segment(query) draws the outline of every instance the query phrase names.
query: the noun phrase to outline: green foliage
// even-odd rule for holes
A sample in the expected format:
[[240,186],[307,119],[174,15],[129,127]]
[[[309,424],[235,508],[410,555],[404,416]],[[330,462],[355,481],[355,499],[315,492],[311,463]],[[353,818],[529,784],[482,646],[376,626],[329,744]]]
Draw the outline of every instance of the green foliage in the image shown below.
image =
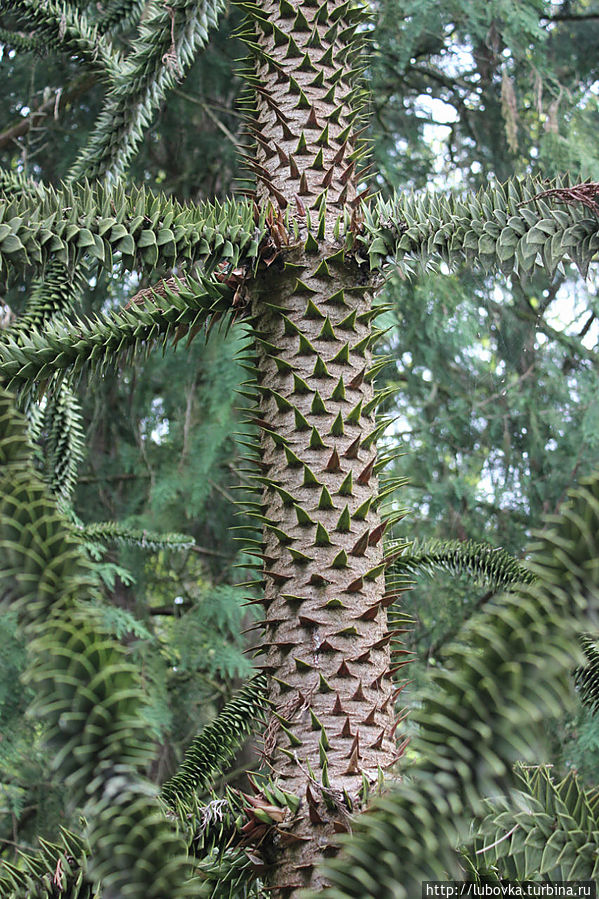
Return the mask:
[[43,196],[43,189],[32,178],[28,178],[20,173],[10,171],[6,169],[0,169],[0,191],[3,199],[26,196],[40,198]]
[[[534,282],[513,313],[505,297],[488,317],[472,309],[483,294],[488,298],[493,288],[491,282],[465,278],[459,287],[457,278],[440,288],[440,281],[402,286],[397,302],[405,319],[411,319],[403,334],[416,360],[408,378],[411,389],[419,379],[419,362],[431,363],[433,385],[423,382],[403,400],[411,418],[419,420],[427,447],[415,441],[421,471],[425,470],[431,443],[445,474],[430,490],[431,525],[444,535],[465,526],[469,535],[505,528],[510,548],[519,550],[522,533],[539,508],[556,506],[562,488],[592,454],[596,439],[596,378],[591,368],[596,362],[578,338],[556,330],[551,335],[562,352],[546,353],[549,363],[538,378],[535,367],[536,391],[526,392],[527,365],[513,373],[508,361],[529,351],[530,335],[536,336],[539,323],[549,332],[543,317],[544,305],[534,267],[537,259],[551,275],[560,261],[572,258],[584,270],[597,245],[596,213],[575,205],[557,209],[555,196],[518,206],[526,196],[518,185],[487,190],[471,203],[431,197],[421,203],[397,198],[366,213],[366,233],[356,237],[361,254],[375,266],[383,265],[388,256],[398,255],[400,273],[412,275],[418,268],[434,268],[438,260],[454,265],[480,257],[487,270],[498,265],[507,274],[529,274]],[[82,489],[87,518],[101,517],[91,505],[104,503],[103,518],[126,509],[127,519],[140,528],[121,532],[121,543],[149,524],[163,530],[175,529],[182,518],[202,514],[201,523],[193,527],[195,541],[201,532],[208,562],[216,555],[223,570],[226,562],[219,537],[228,517],[213,502],[222,485],[221,478],[237,474],[236,445],[231,435],[235,420],[225,396],[238,379],[224,340],[221,364],[209,368],[210,376],[200,386],[182,371],[186,365],[168,353],[166,359],[141,367],[141,356],[153,341],[177,343],[182,336],[193,336],[193,327],[228,311],[232,296],[219,279],[204,280],[205,272],[195,280],[188,280],[176,299],[172,294],[149,298],[141,310],[106,313],[105,279],[94,293],[96,305],[103,304],[103,315],[85,320],[65,319],[28,337],[23,345],[16,339],[7,352],[7,377],[30,379],[43,392],[46,379],[66,370],[83,371],[89,355],[107,377],[102,385],[94,384],[94,396],[86,399],[86,416],[94,418],[95,459],[100,459],[101,473],[94,467],[85,469],[91,485]],[[579,162],[590,176],[597,165],[591,102],[587,110],[570,84],[565,89],[559,116],[544,102],[548,117],[545,128],[534,110],[544,106],[540,94],[544,88],[553,101],[562,96],[562,86],[571,66],[571,46],[592,40],[592,25],[585,36],[576,25],[568,26],[574,36],[567,44],[560,23],[552,23],[551,34],[539,26],[539,17],[546,9],[536,0],[514,3],[496,0],[482,6],[466,0],[455,0],[446,8],[434,3],[418,4],[410,0],[398,13],[392,1],[384,4],[380,14],[393,22],[386,34],[381,28],[375,36],[379,51],[375,66],[392,64],[394,77],[388,87],[375,92],[375,105],[382,105],[385,118],[397,108],[398,78],[407,89],[407,101],[399,101],[409,112],[416,110],[419,89],[430,91],[433,83],[435,95],[456,104],[463,118],[451,130],[454,143],[450,170],[469,167],[471,159],[482,159],[488,172],[489,147],[498,147],[494,157],[504,157],[494,172],[503,179],[513,164],[523,172],[531,167],[522,148],[535,143],[546,172]],[[149,3],[138,34],[123,35],[122,46],[131,48],[128,58],[121,58],[102,35],[117,36],[138,21],[145,5],[134,0],[108,0],[100,6],[83,2],[64,7],[64,24],[57,29],[57,4],[34,4],[32,0],[8,0],[0,9],[27,9],[46,43],[82,59],[113,82],[96,129],[70,174],[117,178],[125,171],[150,119],[157,115],[157,127],[150,133],[138,171],[144,180],[167,181],[166,190],[176,190],[179,196],[195,196],[201,179],[188,167],[189,143],[182,149],[182,132],[192,133],[191,143],[199,145],[197,119],[186,129],[187,120],[174,96],[157,112],[167,92],[190,65],[220,9],[220,3],[193,4],[185,0],[170,4]],[[236,266],[254,262],[267,230],[261,222],[255,231],[249,207],[229,208],[230,215],[217,211],[205,229],[204,207],[182,207],[151,196],[131,209],[131,191],[115,192],[64,191],[54,194],[16,175],[0,173],[0,184],[9,196],[27,192],[28,200],[1,208],[6,211],[5,228],[0,223],[0,258],[9,270],[41,267],[54,259],[72,271],[84,261],[114,276],[118,265],[148,273],[157,265],[166,266],[198,261],[207,265],[209,275],[222,262],[225,275]],[[224,584],[214,590],[206,570],[181,562],[175,570],[162,555],[136,572],[139,580],[139,605],[134,609],[107,605],[99,596],[93,604],[98,630],[137,644],[130,650],[132,663],[143,672],[144,678],[156,681],[145,692],[153,711],[143,713],[146,729],[153,714],[152,735],[162,739],[170,726],[164,707],[180,703],[173,717],[187,721],[207,697],[196,685],[203,675],[220,681],[248,671],[240,662],[241,590]],[[479,621],[469,632],[481,647],[467,665],[460,651],[453,651],[453,660],[469,671],[470,681],[464,698],[456,679],[441,671],[435,685],[449,684],[454,731],[447,724],[444,711],[429,694],[423,713],[423,732],[430,745],[422,747],[423,756],[435,741],[433,725],[446,742],[445,753],[456,752],[456,758],[441,758],[446,767],[444,787],[453,773],[467,799],[474,795],[465,764],[475,769],[473,743],[480,737],[485,748],[494,711],[484,725],[477,716],[478,708],[467,721],[457,715],[458,702],[463,702],[465,716],[471,709],[483,663],[502,665],[508,687],[515,689],[519,670],[526,685],[532,670],[532,688],[539,691],[536,663],[525,656],[520,633],[516,648],[523,651],[522,667],[509,667],[510,635],[519,616],[509,602],[506,613],[490,610],[496,616],[485,631]],[[50,392],[43,426],[49,482],[60,493],[70,496],[81,447],[77,422],[67,431],[62,430],[72,412],[72,397],[64,381],[54,393]],[[426,547],[410,563],[404,555],[403,564],[417,569],[441,566],[454,573],[475,571],[485,585],[490,577],[492,586],[527,580],[500,552],[482,551],[464,543],[460,546]],[[219,852],[201,862],[199,895],[248,896],[261,893],[252,864],[243,852]],[[406,808],[406,823],[415,835],[413,845],[404,833],[397,838],[397,824],[386,823],[388,840],[375,845],[383,866],[398,864],[382,851],[400,852],[402,866],[406,857],[404,849],[421,852],[421,844],[435,857],[439,846],[423,839],[422,821],[417,819],[422,799],[417,790],[421,782],[433,821],[437,810],[425,781],[430,772],[425,763],[416,769],[412,808]],[[396,134],[422,134],[424,126],[412,119],[412,131],[395,127],[386,136],[392,151],[385,172],[410,172],[408,180],[430,183],[438,169],[438,153],[431,147],[404,150]],[[505,457],[504,499],[519,506],[522,522],[508,530],[504,506],[492,520],[488,510],[477,518],[467,515],[480,494],[482,485],[499,470],[498,449],[503,438]],[[498,362],[508,360],[507,387],[518,397],[506,412],[504,400],[492,404],[502,433],[482,430],[472,395],[472,374],[485,380],[484,404],[502,389],[493,379]],[[527,626],[534,628],[535,648],[551,628],[531,606],[536,593],[518,592]],[[51,284],[54,267],[50,262],[39,298],[52,314],[61,308],[61,275]],[[497,345],[506,347],[505,360],[499,352],[486,359],[484,342],[476,343],[477,328],[494,327],[501,316]],[[221,113],[208,88],[210,73],[199,69],[189,77],[204,99],[209,97],[212,120]],[[548,452],[547,428],[557,421],[562,433],[558,435],[561,466],[557,479],[550,476],[559,464]],[[460,314],[455,298],[461,294],[471,306],[459,334],[448,327],[448,317]],[[94,93],[83,97],[70,120],[89,119],[97,99]],[[42,156],[28,158],[26,148],[20,155],[11,150],[12,156],[37,174],[47,165]],[[510,461],[526,445],[531,463],[520,463],[520,481],[510,479]],[[111,370],[110,356],[118,364],[120,352],[133,363],[130,373],[121,378]],[[113,575],[125,571],[114,562],[105,562],[105,572],[110,565],[119,604],[131,599]],[[62,80],[68,85],[70,60],[64,60],[62,72],[48,67],[48,85]],[[442,62],[449,33],[462,50],[448,66]],[[198,369],[199,348],[208,357],[204,340],[190,346],[188,368]],[[498,103],[499,92],[508,94],[513,80],[520,108]],[[122,419],[129,417],[135,424],[137,440],[121,438]],[[55,871],[61,849],[55,847],[47,852],[48,865],[35,871]],[[464,364],[465,378],[456,377],[456,356],[468,356],[466,346],[475,347]],[[486,469],[477,463],[483,445],[495,447]],[[348,877],[355,875],[369,895],[373,884],[358,866]],[[98,426],[99,413],[92,406],[107,397],[110,412]],[[575,61],[577,77],[580,66],[592,82],[593,62]],[[462,63],[460,56],[473,59],[472,72],[454,74]],[[187,113],[207,105],[192,92],[192,102],[183,107]],[[240,739],[235,722],[224,730],[224,741]],[[29,38],[14,48],[26,53],[35,47],[38,38]],[[108,295],[120,303],[125,302],[126,283]],[[173,614],[173,595],[184,600],[185,614]],[[549,186],[532,180],[525,189],[531,195]],[[216,156],[218,190],[227,190],[220,177],[221,146]],[[473,787],[486,788],[494,781],[483,773]],[[508,763],[501,755],[505,747],[498,748],[501,783]],[[502,693],[492,696],[489,708],[501,711]],[[208,762],[200,753],[198,770],[192,764],[191,781]],[[573,394],[574,401],[551,403],[562,392]],[[178,427],[182,420],[180,398],[186,394],[185,426]],[[548,372],[560,376],[561,388],[549,384]],[[444,444],[437,450],[436,429],[444,429]],[[502,132],[511,130],[510,147],[506,153]],[[470,442],[474,451],[466,462],[463,447]],[[575,400],[581,410],[573,420],[570,410]],[[77,10],[85,10],[94,24],[89,26]],[[532,73],[537,74],[542,87],[532,87]],[[530,87],[521,73],[530,65]],[[427,491],[431,482],[417,485],[421,495]],[[117,489],[107,488],[113,475],[118,481]],[[43,232],[32,234],[41,216]],[[91,540],[98,540],[99,534],[91,524]],[[22,100],[10,106],[20,112],[24,106]],[[491,677],[482,692],[494,689]],[[21,709],[19,705],[10,721],[18,720]],[[10,800],[18,804],[18,785]],[[91,54],[93,41],[99,45],[94,58]],[[487,754],[487,761],[493,765],[498,757]],[[551,696],[543,707],[556,707]],[[432,391],[438,389],[441,399],[436,401]],[[192,581],[188,591],[178,585]],[[398,43],[399,60],[392,57]],[[496,215],[495,200],[503,204]],[[389,814],[396,814],[399,806],[394,804]],[[58,122],[58,99],[53,119]],[[204,156],[196,149],[203,169]],[[73,340],[80,341],[75,352],[72,348]],[[70,885],[80,875],[74,870]],[[206,292],[199,299],[191,294]],[[476,144],[468,149],[467,139]],[[454,464],[457,476],[450,476]],[[456,759],[462,752],[466,761]]]
[[134,637],[143,640],[151,639],[152,635],[148,628],[131,613],[128,610],[105,604],[97,604],[98,614],[103,628],[109,633],[113,635],[120,640],[126,637]]
[[243,626],[245,593],[242,588],[230,584],[205,588],[201,593],[196,604],[173,622],[173,637],[177,660],[177,669],[183,673],[203,668],[211,677],[218,673],[228,679],[248,676],[251,672],[251,664],[240,655],[240,633]]
[[0,617],[0,732],[3,736],[0,746],[0,807],[3,816],[19,814],[27,799],[27,793],[15,773],[26,757],[31,754],[31,746],[35,741],[35,732],[31,722],[25,720],[24,715],[26,708],[32,697],[29,690],[15,689],[26,664],[26,654],[24,642],[18,635],[16,613],[4,611]]
[[75,187],[64,186],[59,190],[38,187],[34,197],[25,195],[0,202],[0,268],[33,265],[41,268],[49,258],[61,261],[66,268],[73,268],[84,256],[112,271],[114,253],[118,253],[122,268],[152,271],[160,263],[172,266],[178,263],[207,262],[212,270],[220,262],[236,267],[243,258],[254,259],[265,227],[262,221],[257,241],[250,204],[219,203],[186,206],[143,189],[106,188],[83,185]]
[[472,842],[468,849],[468,859],[477,876],[484,876],[486,881],[505,879],[523,881],[596,881],[599,871],[596,848],[599,842],[599,794],[596,789],[585,790],[574,772],[570,772],[557,783],[552,776],[551,766],[519,766],[515,769],[519,788],[509,797],[485,801],[485,816],[473,827]]
[[235,850],[228,852],[215,854],[215,858],[210,856],[200,862],[198,876],[202,883],[197,894],[199,899],[266,899],[268,894],[256,879],[255,867],[244,851]]
[[[416,543],[409,548],[409,553],[403,553],[396,558],[388,568],[392,574],[425,572],[431,574],[437,569],[441,568],[452,573],[467,573],[479,583],[495,590],[519,583],[531,583],[534,579],[529,570],[515,561],[512,556],[501,549],[488,544],[476,543],[472,541],[430,541],[423,544]],[[393,552],[392,545],[389,550]]]
[[34,33],[35,46],[39,49],[51,47],[60,49],[69,54],[75,55],[91,68],[109,81],[113,80],[122,66],[120,55],[113,50],[110,44],[71,3],[48,0],[41,4],[34,0],[3,0],[0,4],[0,13],[15,12],[18,20]]
[[[40,851],[36,854],[20,853],[20,867],[5,862],[0,875],[0,885],[3,895],[10,895],[12,899],[54,899],[59,889],[63,899],[100,899],[101,894],[88,877],[85,867],[86,856],[89,851],[88,843],[76,835],[61,828],[59,843],[53,843],[40,839]],[[84,867],[80,867],[83,860]]]
[[78,533],[82,540],[91,542],[106,541],[113,541],[131,544],[140,548],[149,550],[170,549],[181,551],[193,546],[193,538],[182,534],[160,534],[155,532],[131,528],[119,522],[98,522],[76,528]]
[[[381,201],[365,213],[365,233],[359,240],[373,267],[380,267],[387,257],[392,257],[403,276],[415,271],[435,270],[441,261],[454,269],[465,262],[476,262],[486,270],[496,267],[505,274],[515,272],[524,278],[539,264],[552,279],[561,261],[571,258],[585,278],[591,260],[599,248],[596,216],[573,190],[568,195],[569,179],[561,179],[552,184],[536,179],[529,178],[521,181],[515,180],[480,191],[473,199],[431,194],[407,199],[397,196],[388,201]],[[555,201],[568,205],[556,208]],[[595,193],[591,185],[590,196]]]
[[43,42],[38,39],[15,32],[13,32],[8,29],[0,27],[0,44],[17,51],[36,53],[42,55],[44,50]]
[[172,807],[188,804],[193,805],[193,797],[197,792],[206,790],[226,768],[250,732],[264,722],[267,705],[266,697],[267,679],[265,675],[259,674],[254,677],[224,708],[217,718],[197,737],[191,743],[186,752],[185,757],[175,776],[165,783],[162,788],[162,796]]
[[32,421],[30,436],[32,440],[43,443],[42,462],[44,479],[50,491],[60,500],[66,503],[70,501],[76,483],[78,468],[84,454],[84,439],[83,426],[79,402],[67,383],[63,382],[53,396],[49,397],[42,411],[34,407],[31,411]]
[[111,89],[88,145],[75,163],[72,174],[76,178],[120,178],[141,141],[153,114],[168,92],[184,74],[208,40],[209,29],[214,28],[225,5],[219,0],[206,0],[202,3],[185,0],[175,0],[167,7],[161,4],[151,3],[142,22],[131,52],[112,80]]
[[516,172],[540,171],[547,178],[567,170],[595,177],[597,154],[596,144],[584,138],[594,130],[586,107],[594,104],[588,90],[597,77],[597,60],[591,49],[597,34],[597,21],[584,15],[586,8],[575,3],[563,18],[561,4],[552,9],[535,0],[514,3],[504,0],[482,4],[468,0],[453,0],[441,4],[388,0],[377,8],[378,15],[372,64],[375,150],[379,181],[387,191],[401,185],[425,189],[434,180],[476,188],[487,183],[490,173],[502,182]]
[[98,595],[90,568],[65,523],[55,511],[30,469],[22,422],[11,409],[8,394],[1,395],[0,432],[1,463],[0,544],[5,561],[1,586],[5,598],[9,599],[30,639],[31,661],[28,678],[35,691],[35,713],[47,721],[47,745],[55,767],[68,782],[71,798],[82,806],[89,819],[89,838],[95,850],[92,879],[118,891],[126,885],[130,895],[164,895],[166,888],[175,895],[183,895],[187,869],[181,845],[160,812],[153,789],[140,775],[152,755],[140,709],[142,698],[136,669],[124,659],[124,650],[101,632],[91,607],[81,601]]
[[585,665],[580,667],[575,673],[575,682],[583,701],[594,714],[599,706],[599,651],[596,638],[588,634],[581,636],[581,643],[585,658]]
[[48,380],[56,375],[54,383],[59,386],[66,370],[75,374],[89,366],[101,372],[139,354],[147,353],[156,342],[166,346],[170,342],[176,343],[187,335],[191,340],[205,323],[229,311],[231,296],[229,288],[219,282],[200,277],[181,282],[177,289],[163,288],[164,297],[147,298],[142,307],[135,306],[98,315],[88,320],[78,319],[73,323],[67,318],[58,318],[42,332],[33,329],[26,335],[14,340],[9,335],[0,347],[0,373],[10,382]]
[[138,22],[145,6],[145,0],[109,0],[103,4],[103,10],[98,17],[98,28],[103,31],[109,31],[112,33],[124,31],[134,24]]
[[591,786],[596,785],[599,766],[599,722],[588,706],[582,706],[575,717],[568,724],[565,743],[562,751],[562,755],[568,765],[579,774],[586,784]]
[[50,321],[53,316],[67,313],[79,302],[85,283],[85,271],[80,269],[71,272],[58,262],[51,262],[41,279],[35,282],[28,298],[25,314],[19,319],[11,333],[17,337],[33,328],[40,330]]

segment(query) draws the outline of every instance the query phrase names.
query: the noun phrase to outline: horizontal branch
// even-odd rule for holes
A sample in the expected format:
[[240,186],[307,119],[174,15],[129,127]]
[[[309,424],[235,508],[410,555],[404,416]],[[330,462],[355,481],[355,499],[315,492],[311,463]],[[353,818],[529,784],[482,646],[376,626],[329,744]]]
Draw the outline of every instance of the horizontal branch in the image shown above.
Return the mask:
[[581,21],[581,22],[599,19],[599,12],[589,13],[582,13],[578,14],[572,13],[561,12],[550,15],[541,15],[540,18],[543,21],[549,21],[553,22],[562,21],[574,22]]
[[63,51],[82,60],[89,69],[111,82],[115,79],[123,64],[121,54],[113,48],[108,38],[101,34],[96,27],[88,23],[86,16],[69,3],[46,0],[42,3],[37,0],[0,0],[0,13],[9,11],[15,14],[33,34],[31,40],[42,50],[46,51],[49,47]]
[[184,76],[208,41],[209,30],[215,27],[224,8],[224,0],[203,0],[196,2],[178,0],[174,2],[148,5],[148,17],[142,21],[138,38],[134,41],[129,55],[114,80],[89,142],[77,159],[71,173],[72,178],[108,178],[113,181],[122,176],[143,138],[147,126],[167,94]]
[[498,269],[506,274],[515,273],[524,277],[538,265],[552,278],[559,264],[569,259],[577,266],[582,275],[586,276],[589,264],[599,248],[599,207],[594,198],[599,192],[599,186],[591,183],[570,186],[565,178],[554,184],[531,178],[491,186],[470,197],[430,193],[420,197],[404,197],[397,194],[388,201],[381,200],[365,210],[364,230],[357,240],[364,258],[368,257],[373,268],[381,268],[391,261],[404,277],[418,271],[437,270],[441,261],[454,269],[465,263],[479,263],[485,270]]
[[205,324],[228,313],[232,308],[233,291],[225,284],[200,277],[198,281],[189,278],[174,291],[164,286],[162,295],[146,299],[142,307],[136,304],[120,310],[100,314],[87,319],[56,318],[41,331],[33,328],[25,333],[7,333],[0,345],[0,378],[17,387],[32,381],[45,382],[53,378],[53,388],[58,387],[67,372],[77,374],[90,367],[101,372],[117,367],[140,353],[147,353],[156,345],[177,344],[184,336],[191,340]]
[[152,272],[159,264],[171,267],[177,264],[200,262],[213,268],[221,262],[236,267],[242,258],[248,260],[257,257],[259,239],[265,234],[264,223],[255,228],[252,209],[247,202],[237,203],[186,205],[144,189],[117,187],[111,189],[84,184],[75,186],[27,188],[27,195],[14,198],[14,186],[7,198],[0,197],[0,271],[8,267],[43,266],[52,258],[71,268],[84,256],[112,271],[114,262],[113,255],[118,254],[123,269]]
[[75,533],[81,540],[91,542],[113,542],[131,545],[144,549],[152,550],[171,549],[177,551],[189,550],[195,545],[192,537],[179,533],[160,533],[145,529],[133,528],[115,521],[89,523],[75,528]]
[[78,478],[78,483],[101,483],[107,481],[120,481],[144,479],[148,479],[152,476],[147,472],[133,472],[131,473],[112,474],[100,475],[83,475]]

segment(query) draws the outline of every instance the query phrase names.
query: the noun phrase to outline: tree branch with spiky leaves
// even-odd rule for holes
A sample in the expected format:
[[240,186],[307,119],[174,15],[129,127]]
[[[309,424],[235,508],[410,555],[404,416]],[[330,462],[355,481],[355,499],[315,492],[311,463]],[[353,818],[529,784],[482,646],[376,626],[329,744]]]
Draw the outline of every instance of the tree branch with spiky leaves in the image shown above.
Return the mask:
[[7,200],[0,200],[0,270],[35,266],[39,270],[52,258],[70,269],[84,257],[113,271],[113,254],[119,254],[122,267],[129,270],[152,271],[160,264],[171,266],[197,262],[214,268],[220,263],[234,267],[243,261],[257,260],[260,243],[269,236],[264,215],[256,224],[250,204],[218,203],[185,206],[174,200],[155,195],[143,188],[125,189],[121,186],[111,189],[86,185],[64,186],[60,190],[27,183],[29,192],[17,199],[13,196],[20,182],[12,177],[6,179],[11,194]]
[[59,386],[66,373],[76,375],[89,368],[102,372],[123,364],[137,354],[148,353],[153,347],[192,338],[208,323],[233,313],[233,291],[218,280],[189,278],[177,291],[166,289],[163,296],[145,300],[144,304],[105,313],[86,319],[55,318],[42,332],[34,329],[13,338],[9,331],[0,345],[0,375],[13,386],[25,386],[33,382],[53,381],[53,387]]
[[145,0],[111,0],[103,4],[103,12],[99,15],[97,24],[99,29],[104,32],[109,32],[112,34],[122,32],[132,25],[138,23],[142,14],[146,4]]
[[123,58],[111,45],[107,38],[99,32],[95,26],[89,24],[86,17],[68,2],[53,0],[44,0],[43,4],[35,0],[0,0],[0,12],[12,12],[33,32],[36,44],[45,48],[52,47],[80,58],[90,70],[96,72],[110,83],[115,80],[123,65]]
[[431,574],[437,569],[443,569],[455,574],[467,574],[486,586],[495,590],[521,583],[531,583],[535,578],[526,567],[518,563],[510,554],[498,547],[473,541],[447,541],[434,540],[420,544],[416,543],[404,548],[402,543],[397,554],[393,543],[389,547],[395,558],[389,567],[390,574],[418,574],[422,572]]
[[223,0],[204,0],[200,3],[189,0],[173,0],[169,4],[150,2],[131,51],[113,81],[103,109],[88,145],[79,156],[72,170],[71,176],[76,179],[83,177],[116,180],[122,176],[143,138],[144,130],[150,123],[153,115],[169,90],[182,78],[208,40],[209,31],[215,27],[224,8]]
[[599,793],[596,788],[585,788],[575,771],[570,771],[561,780],[555,781],[551,765],[518,765],[515,769],[516,790],[508,797],[497,797],[483,801],[484,816],[474,823],[464,856],[475,877],[484,878],[486,882],[504,880],[529,881],[596,881],[599,874],[599,861],[596,849],[599,842]]
[[552,278],[559,264],[568,260],[573,262],[585,277],[591,261],[599,249],[599,205],[589,205],[586,197],[594,195],[596,187],[593,183],[573,186],[565,176],[549,187],[546,181],[529,177],[491,186],[472,196],[430,193],[417,197],[396,196],[388,201],[379,200],[364,212],[364,230],[355,238],[360,252],[376,268],[390,261],[406,277],[417,270],[437,269],[441,261],[453,268],[466,263],[526,276],[538,265]]
[[46,720],[48,750],[54,765],[68,784],[71,800],[79,803],[88,821],[88,836],[94,852],[89,874],[96,885],[101,881],[104,895],[121,896],[123,888],[131,897],[190,895],[185,884],[190,873],[183,845],[162,813],[153,788],[142,776],[153,750],[142,713],[143,696],[137,671],[124,657],[124,649],[101,631],[88,600],[99,592],[92,570],[71,530],[55,509],[31,469],[22,419],[13,411],[8,394],[0,394],[0,546],[4,563],[0,575],[3,598],[13,607],[30,642],[31,662],[28,678],[36,690],[35,714]]

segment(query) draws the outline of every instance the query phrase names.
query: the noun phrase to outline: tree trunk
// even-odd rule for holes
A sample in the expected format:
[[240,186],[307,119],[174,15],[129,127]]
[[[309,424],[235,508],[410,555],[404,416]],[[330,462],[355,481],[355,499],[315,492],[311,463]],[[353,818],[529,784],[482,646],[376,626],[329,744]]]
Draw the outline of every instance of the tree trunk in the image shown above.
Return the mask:
[[[273,241],[281,246],[278,256],[250,287],[252,318],[256,339],[257,418],[262,434],[258,453],[260,500],[256,513],[263,524],[264,666],[271,676],[270,697],[276,708],[266,732],[265,756],[280,787],[301,797],[300,810],[276,838],[268,882],[277,897],[295,897],[303,887],[323,888],[315,867],[321,857],[335,853],[337,833],[346,831],[349,813],[361,807],[369,790],[397,756],[390,667],[390,635],[387,621],[381,521],[376,499],[374,393],[369,373],[373,332],[373,283],[368,271],[345,252],[337,234],[340,222],[350,222],[357,188],[355,162],[360,153],[352,134],[359,108],[350,59],[359,50],[354,37],[357,15],[347,7],[268,1],[257,11],[248,41],[256,56],[256,97],[251,127],[257,139],[256,159],[249,162],[257,177],[256,203],[269,211]],[[288,210],[305,223],[299,235],[286,233],[284,214]]]

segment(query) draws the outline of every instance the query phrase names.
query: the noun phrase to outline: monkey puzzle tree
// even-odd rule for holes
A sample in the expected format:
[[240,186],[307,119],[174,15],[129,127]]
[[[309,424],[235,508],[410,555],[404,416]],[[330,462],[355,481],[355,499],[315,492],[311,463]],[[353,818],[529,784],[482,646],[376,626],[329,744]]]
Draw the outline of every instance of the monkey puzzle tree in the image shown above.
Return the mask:
[[[22,871],[6,865],[6,890],[61,890],[71,895],[152,896],[260,894],[262,878],[274,895],[285,897],[337,883],[330,895],[410,895],[421,878],[455,870],[454,841],[486,792],[508,785],[510,764],[526,752],[527,734],[558,704],[573,660],[577,626],[596,601],[593,564],[582,575],[576,565],[594,561],[597,486],[591,481],[537,551],[537,579],[507,596],[470,625],[468,652],[459,646],[420,710],[420,755],[410,783],[380,805],[361,841],[376,850],[378,877],[355,864],[350,874],[334,864],[323,876],[319,862],[337,853],[339,841],[400,756],[394,674],[406,663],[388,612],[405,586],[405,569],[432,560],[407,560],[402,546],[383,550],[384,529],[403,513],[389,500],[398,483],[378,483],[389,455],[377,456],[376,442],[387,424],[374,416],[386,394],[372,387],[382,361],[372,357],[377,338],[375,293],[387,265],[408,275],[416,266],[440,259],[453,266],[468,260],[526,275],[538,263],[551,275],[566,256],[585,269],[599,245],[597,186],[511,182],[466,199],[443,196],[368,201],[362,139],[365,94],[360,82],[368,15],[358,3],[309,0],[238,4],[247,16],[242,36],[249,49],[245,106],[255,151],[245,159],[254,181],[247,200],[184,205],[121,181],[156,107],[201,50],[222,9],[221,2],[111,3],[103,13],[90,4],[0,0],[0,10],[19,50],[35,50],[43,42],[76,57],[107,85],[105,106],[65,185],[52,188],[7,171],[1,174],[0,262],[3,271],[36,277],[25,313],[0,343],[0,374],[28,415],[31,438],[42,437],[48,454],[44,488],[29,466],[22,423],[3,394],[1,542],[7,560],[2,584],[31,640],[31,674],[57,766],[87,820],[85,839],[64,833],[62,846],[45,846],[46,859],[28,859]],[[263,608],[257,677],[191,746],[181,769],[156,796],[143,776],[152,749],[143,722],[136,673],[98,621],[99,585],[81,543],[121,533],[114,524],[80,528],[70,502],[82,445],[74,381],[86,368],[100,374],[157,345],[193,339],[202,329],[242,320],[247,328],[248,486],[245,520],[256,527],[244,543],[258,570],[250,600]],[[156,275],[153,288],[137,294],[125,308],[84,318],[76,312],[82,284],[101,267]],[[199,800],[245,736],[264,716],[263,761],[252,798],[235,791],[208,803]],[[138,35],[126,56],[114,49],[111,34],[129,16],[140,21]],[[145,543],[185,544],[184,537],[145,535]],[[590,544],[578,559],[581,536]],[[551,659],[551,682],[541,669]]]

